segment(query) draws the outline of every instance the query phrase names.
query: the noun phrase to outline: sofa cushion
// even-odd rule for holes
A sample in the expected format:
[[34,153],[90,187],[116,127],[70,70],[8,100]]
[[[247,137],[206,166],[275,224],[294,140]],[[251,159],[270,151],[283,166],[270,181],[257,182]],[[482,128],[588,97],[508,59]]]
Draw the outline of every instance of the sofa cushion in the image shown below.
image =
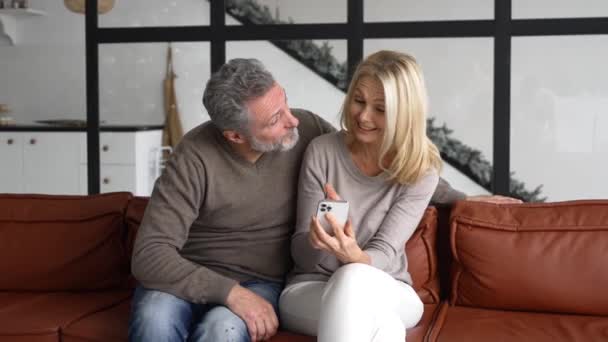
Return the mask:
[[22,292],[0,292],[0,340],[5,337],[30,336],[35,340],[47,341],[54,335],[54,341],[59,341],[59,332],[66,326],[83,317],[108,308],[123,301],[131,295],[131,291],[124,291],[76,292],[62,292],[48,293],[32,292],[28,293]]
[[[113,341],[119,342],[128,340],[128,325],[130,312],[131,298],[119,302],[115,305],[101,311],[95,312],[69,324],[62,331],[62,342]],[[439,304],[425,304],[423,316],[417,326],[407,331],[406,342],[422,342],[428,331],[431,325],[435,321],[438,311]],[[270,342],[280,342],[284,341],[295,342],[315,342],[316,338],[308,336],[299,335],[283,331],[279,331],[276,336],[271,339]]]
[[127,203],[131,195],[126,192],[90,196],[24,195],[0,195],[0,248],[2,255],[0,262],[0,274],[8,275],[0,278],[0,290],[13,291],[25,290],[37,291],[92,290],[114,288],[126,283],[128,276],[128,266],[124,247],[125,231],[123,218]]
[[429,333],[427,341],[432,342],[475,341],[514,341],[555,342],[588,341],[608,341],[608,317],[554,314],[493,310],[445,305],[440,308],[438,316]]
[[62,331],[62,342],[91,341],[128,341],[128,330],[130,315],[132,297],[128,298],[119,302],[114,305],[103,310],[94,312],[75,321],[66,326]]
[[[148,203],[149,197],[134,197],[129,202],[126,213],[126,225],[128,233],[127,234],[126,246],[127,256],[129,263],[129,273],[130,271],[130,266],[133,250],[136,235],[142,220],[146,207]],[[129,277],[129,287],[134,288],[138,285],[138,281],[131,275]]]
[[[92,313],[66,326],[62,331],[62,342],[92,342],[96,341],[101,342],[111,341],[116,342],[128,342],[128,329],[131,300],[127,299],[117,304],[102,311]],[[275,342],[287,341],[292,342],[315,342],[316,339],[308,336],[298,335],[283,331],[279,331],[270,341]]]
[[58,332],[51,332],[47,333],[42,333],[19,335],[0,335],[0,342],[61,342],[60,337]]
[[428,207],[417,228],[406,244],[405,250],[408,263],[408,271],[412,278],[414,287],[424,304],[433,304],[439,302],[439,289],[438,264],[436,250],[437,228],[437,210],[433,207]]
[[292,333],[285,331],[279,331],[276,335],[269,340],[269,342],[316,342],[316,337],[313,337],[304,335],[300,335]]
[[459,202],[453,210],[451,218],[451,244],[455,267],[452,282],[451,303],[459,305],[511,310],[598,315],[608,315],[608,273],[605,268],[608,263],[608,201],[572,201],[568,202],[541,204],[501,205],[472,202]]
[[[407,342],[422,342],[434,321],[435,321],[438,310],[439,304],[425,304],[423,316],[417,326],[407,330],[406,339]],[[315,342],[317,337],[298,335],[283,331],[279,331],[269,342]]]
[[407,330],[406,337],[406,342],[420,342],[425,341],[425,337],[437,318],[439,311],[440,304],[424,304],[424,311],[420,321],[416,326],[412,328]]
[[[102,311],[92,313],[66,326],[62,331],[62,342],[113,341],[127,341],[128,326],[130,311],[130,299],[128,299]],[[423,316],[417,326],[407,331],[407,342],[421,342],[435,317],[438,305],[434,304],[427,304]],[[276,336],[271,339],[270,342],[280,342],[284,341],[293,342],[315,342],[316,338],[308,336],[299,335],[283,331],[279,331]]]

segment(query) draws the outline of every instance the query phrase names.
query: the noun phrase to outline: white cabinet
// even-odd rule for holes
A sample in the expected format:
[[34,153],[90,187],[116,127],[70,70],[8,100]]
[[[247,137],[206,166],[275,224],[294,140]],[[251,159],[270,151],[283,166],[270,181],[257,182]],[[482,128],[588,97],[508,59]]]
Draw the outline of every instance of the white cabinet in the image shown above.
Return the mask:
[[23,156],[22,135],[19,133],[9,133],[0,133],[0,193],[4,192],[11,193],[19,193],[23,192]]
[[[0,193],[84,194],[88,194],[87,171],[87,153],[86,134],[82,132],[22,132],[0,131]],[[150,196],[156,176],[156,160],[162,139],[162,130],[155,129],[146,131],[100,132],[100,192],[127,191],[139,196]]]
[[[139,196],[150,196],[156,177],[156,160],[162,139],[162,130],[150,130],[148,131],[122,132],[101,132],[100,137],[100,192],[127,191]],[[86,193],[87,185],[87,149],[85,143],[81,149],[81,169],[80,181]]]
[[78,170],[80,146],[84,138],[83,133],[73,132],[37,132],[33,133],[24,133],[23,138],[23,181],[25,193],[66,194],[81,194],[78,176]]
[[84,141],[82,133],[72,132],[0,132],[0,157],[2,161],[2,167],[0,167],[0,193],[34,193],[57,194],[81,194],[78,178],[79,155],[80,145]]

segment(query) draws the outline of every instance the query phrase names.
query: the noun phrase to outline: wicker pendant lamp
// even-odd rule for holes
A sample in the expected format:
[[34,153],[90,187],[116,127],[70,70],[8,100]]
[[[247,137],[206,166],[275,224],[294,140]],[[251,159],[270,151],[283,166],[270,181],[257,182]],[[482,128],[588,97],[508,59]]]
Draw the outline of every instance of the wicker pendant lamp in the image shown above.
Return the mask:
[[[85,6],[86,0],[64,0],[65,6],[73,12],[78,13],[85,13]],[[98,0],[98,13],[103,14],[109,12],[114,6],[116,0]]]

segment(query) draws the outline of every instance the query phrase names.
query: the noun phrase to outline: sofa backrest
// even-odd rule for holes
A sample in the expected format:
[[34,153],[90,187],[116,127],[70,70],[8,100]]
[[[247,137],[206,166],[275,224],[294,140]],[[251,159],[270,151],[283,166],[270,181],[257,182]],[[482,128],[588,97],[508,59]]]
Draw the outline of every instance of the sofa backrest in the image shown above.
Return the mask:
[[405,249],[406,255],[408,262],[408,271],[412,278],[414,287],[424,304],[432,304],[439,303],[440,297],[440,292],[438,266],[438,262],[436,250],[437,230],[437,210],[433,207],[428,207],[417,228],[406,244]]
[[125,286],[128,279],[128,262],[126,258],[124,216],[128,201],[132,196],[128,193],[114,193],[92,196],[24,195],[0,195],[0,275],[0,290],[9,291],[58,291],[107,289]]
[[138,281],[132,276],[131,269],[131,263],[135,238],[140,225],[148,203],[149,197],[134,197],[129,202],[125,216],[125,220],[127,231],[126,247],[129,266],[129,271],[130,275],[129,280],[129,286],[134,288],[138,285]]
[[608,315],[608,201],[576,201],[546,204],[498,205],[474,202],[460,202],[453,208],[451,216],[451,246],[454,259],[451,298],[451,304],[497,309],[597,315]]
[[126,215],[125,219],[128,231],[127,238],[127,250],[129,261],[131,260],[136,235],[142,220],[148,203],[149,197],[135,197],[130,200],[126,211]]

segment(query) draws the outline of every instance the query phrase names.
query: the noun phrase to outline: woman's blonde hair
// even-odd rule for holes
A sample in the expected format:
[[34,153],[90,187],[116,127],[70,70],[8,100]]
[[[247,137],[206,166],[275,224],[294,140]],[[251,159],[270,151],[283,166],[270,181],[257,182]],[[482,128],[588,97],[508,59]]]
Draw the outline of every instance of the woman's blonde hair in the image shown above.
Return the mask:
[[355,89],[362,77],[371,77],[377,79],[383,85],[385,102],[385,116],[386,122],[379,157],[378,164],[381,169],[388,173],[390,179],[401,184],[412,184],[419,180],[424,174],[434,168],[438,173],[443,165],[437,148],[426,135],[427,94],[422,72],[416,61],[412,56],[400,52],[381,50],[369,56],[359,64],[355,71],[342,107],[341,124],[351,139],[349,131],[352,131],[353,123],[348,111],[353,99]]

